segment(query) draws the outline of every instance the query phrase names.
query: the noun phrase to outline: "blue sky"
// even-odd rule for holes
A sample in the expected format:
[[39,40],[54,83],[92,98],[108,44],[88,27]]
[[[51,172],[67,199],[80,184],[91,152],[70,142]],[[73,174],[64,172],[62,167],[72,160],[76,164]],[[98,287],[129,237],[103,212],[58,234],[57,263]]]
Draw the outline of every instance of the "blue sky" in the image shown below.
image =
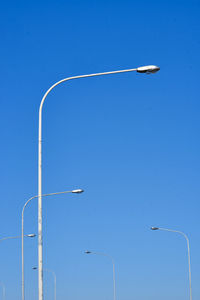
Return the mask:
[[[39,104],[44,93],[56,81],[69,76],[129,68],[150,64],[161,66],[161,72],[151,76],[133,73],[78,80],[60,85],[49,96],[44,106],[43,131],[43,193],[56,192],[80,187],[85,190],[85,194],[60,196],[43,199],[44,245],[44,266],[55,271],[57,275],[57,299],[112,300],[112,267],[110,261],[104,257],[83,255],[83,250],[89,249],[107,253],[113,256],[116,264],[116,278],[117,300],[147,299],[152,300],[158,299],[185,300],[189,298],[186,243],[182,237],[172,233],[149,231],[150,225],[182,230],[189,236],[191,245],[192,281],[194,299],[200,296],[199,278],[200,274],[199,203],[200,147],[199,96],[200,40],[200,1],[93,1],[5,1],[1,3],[0,15],[1,47],[1,103],[0,134],[1,139],[0,156],[1,204],[0,233],[2,237],[20,235],[21,219],[21,209],[28,198],[37,194],[37,141]],[[0,280],[6,285],[7,300],[21,298],[21,249],[20,240],[1,242]],[[32,300],[37,298],[37,273],[30,269],[37,264],[37,239],[25,239],[25,270],[26,298]],[[25,211],[25,233],[37,232],[37,201],[33,201]],[[44,273],[46,299],[53,300],[53,282],[50,274]]]

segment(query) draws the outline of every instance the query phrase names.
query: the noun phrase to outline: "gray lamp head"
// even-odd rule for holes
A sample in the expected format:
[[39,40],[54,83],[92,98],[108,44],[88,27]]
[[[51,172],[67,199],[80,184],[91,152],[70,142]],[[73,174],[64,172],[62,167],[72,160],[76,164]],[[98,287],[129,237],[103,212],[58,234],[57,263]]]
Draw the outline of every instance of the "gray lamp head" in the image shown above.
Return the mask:
[[36,234],[28,234],[25,236],[29,237],[33,238],[31,237],[36,237]]
[[86,254],[91,254],[92,252],[87,250],[83,252]]
[[141,73],[145,73],[150,74],[158,72],[160,69],[160,67],[153,65],[149,65],[147,66],[138,67],[137,69],[137,72]]
[[159,228],[157,227],[151,227],[151,230],[159,230]]
[[71,191],[73,192],[71,193],[77,193],[75,194],[83,193],[85,191],[82,189],[76,189]]

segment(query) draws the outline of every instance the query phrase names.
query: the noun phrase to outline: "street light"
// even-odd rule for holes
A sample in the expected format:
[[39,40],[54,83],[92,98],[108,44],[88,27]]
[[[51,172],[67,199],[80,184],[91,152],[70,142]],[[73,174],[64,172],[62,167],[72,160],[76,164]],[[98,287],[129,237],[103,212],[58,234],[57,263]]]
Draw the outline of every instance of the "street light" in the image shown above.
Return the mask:
[[74,76],[65,78],[59,81],[54,84],[47,90],[42,99],[40,104],[39,113],[39,117],[38,140],[38,294],[39,300],[43,300],[43,254],[42,233],[42,110],[44,102],[47,96],[55,87],[64,82],[75,79],[85,78],[105,75],[116,74],[137,71],[135,72],[144,73],[148,73],[146,74],[154,73],[160,70],[160,68],[156,66],[152,65],[148,66],[145,66],[137,68],[131,69],[122,70],[106,72]]
[[[45,268],[44,269],[44,270],[52,274],[54,279],[54,300],[56,300],[56,276],[55,272],[49,269]],[[39,268],[35,267],[32,267],[33,270],[37,270]]]
[[[24,237],[27,237],[32,238],[36,237],[36,234],[28,234],[24,235],[24,231],[23,231],[21,236],[17,236],[5,237],[0,239],[0,242],[5,240],[12,239],[16,239],[21,238],[23,242]],[[2,283],[3,289],[3,294],[4,292],[4,288],[5,288]]]
[[2,287],[2,299],[5,300],[6,299],[6,295],[5,297],[6,293],[5,290],[5,286],[3,282],[0,282],[0,284]]
[[83,252],[86,254],[93,254],[98,255],[105,256],[111,259],[113,267],[113,300],[116,300],[116,287],[115,272],[115,266],[114,259],[109,255],[105,253],[98,252],[94,252],[87,250]]
[[[26,299],[25,298],[25,293],[24,276],[24,237],[24,211],[28,203],[32,200],[39,197],[37,196],[39,195],[35,195],[27,200],[23,207],[22,212],[22,234],[21,232],[22,240],[22,300]],[[84,192],[84,190],[82,189],[73,189],[75,190],[59,192],[54,193],[44,194],[42,195],[43,197],[48,196],[64,194],[71,193],[79,194]],[[28,236],[31,237],[31,235]],[[33,238],[33,235],[32,236]]]
[[186,234],[180,231],[176,230],[169,229],[156,227],[151,227],[151,230],[161,230],[166,231],[173,232],[181,234],[185,238],[187,243],[188,261],[189,277],[189,284],[190,296],[190,300],[192,300],[192,293],[191,278],[191,268],[190,255],[190,251],[189,240]]

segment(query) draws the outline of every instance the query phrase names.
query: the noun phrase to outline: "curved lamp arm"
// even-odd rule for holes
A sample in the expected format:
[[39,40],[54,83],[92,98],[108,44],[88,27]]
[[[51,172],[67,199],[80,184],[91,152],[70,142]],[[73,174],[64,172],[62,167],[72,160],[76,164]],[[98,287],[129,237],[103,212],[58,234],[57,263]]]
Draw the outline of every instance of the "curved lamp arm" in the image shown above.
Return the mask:
[[[22,236],[13,236],[9,237],[5,237],[0,239],[0,243],[1,242],[5,240],[12,239],[17,239],[21,238]],[[35,237],[35,234],[27,234],[23,236],[24,237]]]
[[114,261],[113,257],[105,253],[101,252],[96,252],[90,251],[92,252],[88,251],[89,252],[91,253],[89,254],[94,254],[98,255],[105,256],[111,259],[112,263],[115,264]]

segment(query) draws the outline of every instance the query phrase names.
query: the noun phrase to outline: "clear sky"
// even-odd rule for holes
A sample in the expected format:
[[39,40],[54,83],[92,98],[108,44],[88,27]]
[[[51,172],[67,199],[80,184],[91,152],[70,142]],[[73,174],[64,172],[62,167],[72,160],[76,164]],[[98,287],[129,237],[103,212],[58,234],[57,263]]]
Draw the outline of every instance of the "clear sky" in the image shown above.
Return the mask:
[[[85,190],[85,194],[60,196],[43,199],[44,249],[44,267],[54,270],[57,275],[57,300],[112,300],[112,266],[110,261],[105,257],[84,255],[83,251],[87,249],[108,253],[114,258],[116,265],[116,278],[117,300],[169,300],[189,300],[187,251],[185,239],[174,233],[149,231],[151,225],[181,230],[188,234],[191,245],[192,280],[194,300],[200,297],[200,256],[200,220],[199,216],[200,206],[200,142],[199,99],[200,39],[200,2],[191,0],[150,1],[146,0],[56,1],[1,1],[0,18],[1,45],[0,49],[1,103],[0,132],[0,180],[1,184],[0,237],[19,235],[21,228],[21,210],[26,200],[37,193],[37,141],[39,104],[44,93],[56,81],[69,76],[129,68],[150,64],[160,65],[160,73],[149,75],[133,73],[78,80],[60,85],[49,96],[44,106],[43,131],[43,193],[56,192],[80,187]],[[6,286],[7,300],[21,299],[21,248],[20,239],[0,243],[0,279]],[[26,300],[37,299],[37,271],[32,271],[32,266],[37,266],[37,239],[25,239],[25,268]],[[25,211],[25,233],[37,232],[37,201],[33,200]],[[44,272],[45,299],[53,300],[53,280],[49,273]]]

